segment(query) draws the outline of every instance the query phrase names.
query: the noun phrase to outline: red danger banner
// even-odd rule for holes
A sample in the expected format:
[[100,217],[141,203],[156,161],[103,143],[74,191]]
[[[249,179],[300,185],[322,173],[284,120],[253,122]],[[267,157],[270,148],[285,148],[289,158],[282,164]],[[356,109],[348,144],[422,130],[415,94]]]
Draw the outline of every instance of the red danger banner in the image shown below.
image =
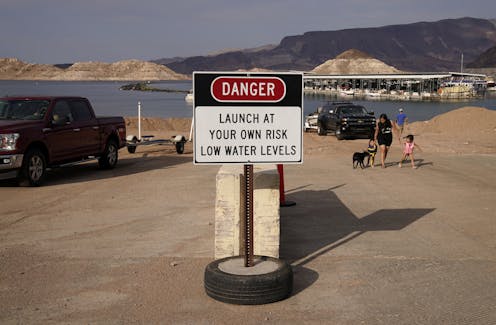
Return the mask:
[[244,77],[230,76],[228,77],[219,77],[214,80],[211,85],[211,94],[214,99],[219,102],[255,102],[276,103],[282,100],[286,94],[286,85],[283,80],[277,77]]

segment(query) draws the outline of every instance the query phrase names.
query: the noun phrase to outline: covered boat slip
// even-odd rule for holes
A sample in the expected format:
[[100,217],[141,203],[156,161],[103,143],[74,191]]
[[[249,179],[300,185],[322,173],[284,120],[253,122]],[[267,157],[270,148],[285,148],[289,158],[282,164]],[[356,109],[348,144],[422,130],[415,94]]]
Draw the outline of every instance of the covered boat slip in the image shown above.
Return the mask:
[[[401,74],[368,74],[346,75],[324,75],[306,74],[304,78],[305,92],[322,94],[335,95],[341,97],[361,97],[371,99],[396,99],[394,100],[432,99],[476,97],[484,93],[487,87],[486,75],[465,73],[449,72],[445,73],[423,73]],[[457,87],[457,92],[447,91],[446,88]]]

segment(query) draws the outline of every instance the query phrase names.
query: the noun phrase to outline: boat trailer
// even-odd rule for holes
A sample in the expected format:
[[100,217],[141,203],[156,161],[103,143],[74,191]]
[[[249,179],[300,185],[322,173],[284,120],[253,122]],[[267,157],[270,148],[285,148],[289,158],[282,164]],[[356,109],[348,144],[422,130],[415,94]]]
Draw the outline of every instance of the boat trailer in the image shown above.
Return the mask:
[[185,136],[181,135],[176,135],[171,137],[171,139],[155,139],[155,135],[141,135],[141,104],[142,103],[138,102],[138,135],[130,135],[126,136],[126,143],[127,149],[129,153],[135,153],[138,146],[149,145],[174,145],[177,153],[179,154],[183,154],[186,141]]

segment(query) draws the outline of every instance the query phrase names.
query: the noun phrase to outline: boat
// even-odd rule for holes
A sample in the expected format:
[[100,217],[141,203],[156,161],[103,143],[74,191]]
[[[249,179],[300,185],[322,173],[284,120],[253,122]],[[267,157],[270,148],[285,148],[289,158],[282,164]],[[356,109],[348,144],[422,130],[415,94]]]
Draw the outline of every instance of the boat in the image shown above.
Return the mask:
[[422,91],[420,95],[422,99],[430,99],[432,96],[433,95],[429,92],[426,91]]
[[312,129],[317,130],[318,128],[318,120],[319,112],[317,111],[306,116],[305,118],[304,131],[307,132]]
[[381,95],[381,93],[380,92],[370,91],[367,89],[365,92],[365,96],[370,99],[380,99]]
[[339,89],[339,93],[337,93],[341,96],[347,97],[350,96],[354,96],[355,92],[353,89]]
[[410,95],[410,100],[418,100],[422,99],[422,98],[419,92],[412,92]]
[[193,91],[191,91],[187,93],[185,97],[185,101],[189,103],[193,103],[194,99],[194,96]]
[[488,79],[487,82],[486,91],[490,91],[491,92],[496,91],[496,85],[494,80],[492,79]]
[[472,86],[471,85],[463,84],[447,84],[438,89],[438,93],[442,99],[450,99],[469,98],[474,97],[474,90]]

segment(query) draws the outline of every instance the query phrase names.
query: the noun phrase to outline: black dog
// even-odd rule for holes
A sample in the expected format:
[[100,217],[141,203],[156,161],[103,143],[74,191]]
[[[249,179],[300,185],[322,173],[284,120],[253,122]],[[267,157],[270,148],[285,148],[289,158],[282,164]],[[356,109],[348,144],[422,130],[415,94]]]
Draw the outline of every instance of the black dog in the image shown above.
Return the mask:
[[355,152],[353,155],[353,168],[355,169],[359,166],[363,169],[365,168],[364,161],[365,157],[369,156],[369,153],[365,151],[363,152]]

